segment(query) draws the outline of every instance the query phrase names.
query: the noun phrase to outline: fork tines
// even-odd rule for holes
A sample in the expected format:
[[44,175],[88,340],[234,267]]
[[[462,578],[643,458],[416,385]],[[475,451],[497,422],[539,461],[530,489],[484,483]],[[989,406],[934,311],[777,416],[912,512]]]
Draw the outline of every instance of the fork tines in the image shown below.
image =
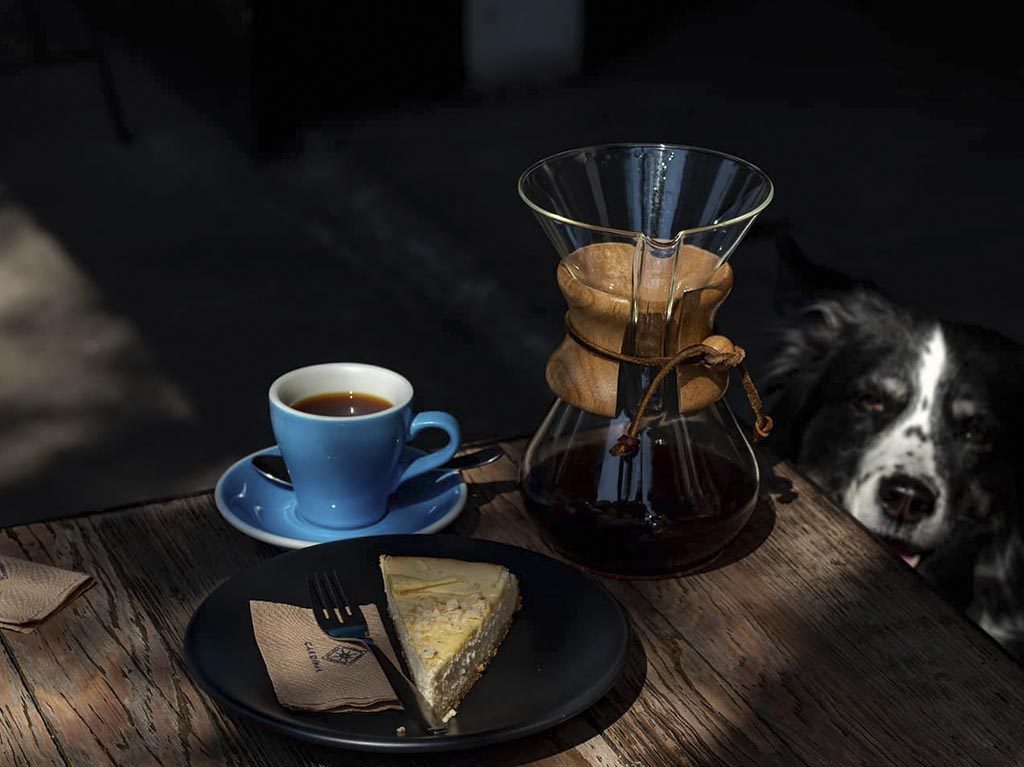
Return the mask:
[[358,607],[353,608],[336,571],[324,571],[307,576],[307,586],[311,599],[313,612],[321,629],[328,633],[339,628],[366,628],[366,623]]

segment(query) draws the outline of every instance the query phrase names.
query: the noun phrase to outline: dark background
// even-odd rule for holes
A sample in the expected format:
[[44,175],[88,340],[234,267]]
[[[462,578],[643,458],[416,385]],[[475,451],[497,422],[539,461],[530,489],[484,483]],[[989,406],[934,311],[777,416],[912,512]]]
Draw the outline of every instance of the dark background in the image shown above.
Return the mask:
[[[71,0],[0,0],[0,525],[209,487],[228,463],[272,442],[265,405],[266,386],[281,371],[320,361],[361,360],[394,367],[414,381],[418,408],[447,409],[461,417],[467,439],[530,433],[549,406],[543,364],[561,336],[562,301],[554,285],[554,254],[514,190],[516,177],[533,160],[566,148],[610,141],[662,141],[712,147],[750,159],[773,177],[778,194],[765,218],[786,218],[811,258],[879,285],[921,312],[987,325],[1022,340],[1021,286],[1022,70],[1013,23],[994,5],[927,12],[875,2],[784,2],[604,3],[480,0],[452,3],[75,2]],[[725,330],[751,350],[755,372],[769,353],[775,259],[772,241],[751,238],[734,257],[738,286],[721,319]]]

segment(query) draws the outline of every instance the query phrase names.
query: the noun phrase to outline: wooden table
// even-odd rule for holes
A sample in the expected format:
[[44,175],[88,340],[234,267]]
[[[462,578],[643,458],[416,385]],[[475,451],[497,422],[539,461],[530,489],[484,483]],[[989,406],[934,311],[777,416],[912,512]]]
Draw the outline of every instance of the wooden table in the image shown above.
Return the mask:
[[[940,601],[908,567],[886,552],[788,466],[766,467],[765,498],[752,523],[716,569],[681,579],[607,582],[631,616],[638,637],[625,676],[609,696],[584,714],[540,736],[480,751],[437,756],[392,758],[309,746],[226,717],[190,680],[183,665],[181,643],[187,620],[205,595],[226,578],[277,552],[238,533],[219,518],[210,493],[2,532],[0,552],[89,572],[97,585],[33,634],[0,633],[0,763],[35,765],[229,764],[234,765],[514,765],[653,767],[657,765],[955,765],[1024,763],[1024,673],[991,640]],[[545,550],[521,506],[514,479],[522,442],[506,444],[510,458],[470,473],[471,500],[453,531]]]

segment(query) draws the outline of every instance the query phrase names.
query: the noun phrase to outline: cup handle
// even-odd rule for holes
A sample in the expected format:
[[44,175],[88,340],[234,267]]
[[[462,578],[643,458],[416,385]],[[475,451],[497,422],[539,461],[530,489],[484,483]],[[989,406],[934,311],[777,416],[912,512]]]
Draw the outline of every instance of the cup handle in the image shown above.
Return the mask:
[[413,439],[420,432],[426,429],[436,428],[446,432],[449,437],[448,443],[440,449],[418,458],[409,464],[393,484],[392,492],[400,485],[410,479],[440,467],[453,457],[461,441],[461,434],[458,422],[452,415],[441,411],[428,411],[415,415],[410,424],[407,441]]

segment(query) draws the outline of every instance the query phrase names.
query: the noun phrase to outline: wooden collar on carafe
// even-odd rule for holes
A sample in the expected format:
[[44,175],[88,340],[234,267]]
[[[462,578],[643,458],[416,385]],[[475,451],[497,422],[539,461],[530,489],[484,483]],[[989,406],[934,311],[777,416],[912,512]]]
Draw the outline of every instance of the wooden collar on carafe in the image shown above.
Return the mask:
[[638,451],[640,443],[638,435],[640,424],[653,396],[666,377],[676,368],[689,365],[698,365],[713,371],[723,371],[739,367],[742,384],[755,418],[753,436],[755,442],[768,436],[774,426],[772,418],[764,413],[762,400],[744,363],[745,353],[744,348],[734,345],[726,336],[714,335],[705,338],[703,342],[684,347],[670,357],[639,357],[612,350],[593,343],[575,329],[568,311],[564,319],[567,335],[589,352],[616,362],[641,365],[660,368],[658,372],[648,385],[635,414],[625,432],[611,448],[610,453],[615,456],[633,455]]

